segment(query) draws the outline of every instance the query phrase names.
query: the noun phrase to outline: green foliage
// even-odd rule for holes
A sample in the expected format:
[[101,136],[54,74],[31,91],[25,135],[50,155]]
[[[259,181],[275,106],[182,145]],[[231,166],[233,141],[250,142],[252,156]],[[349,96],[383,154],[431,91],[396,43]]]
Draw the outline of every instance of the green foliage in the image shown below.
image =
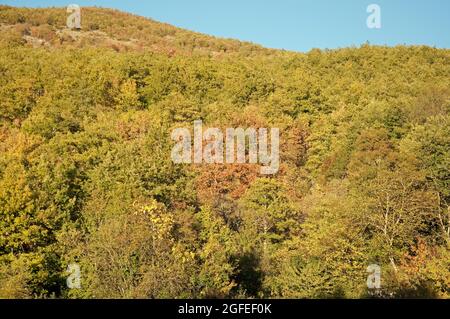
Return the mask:
[[[0,298],[214,298],[253,297],[296,298],[371,297],[366,287],[367,266],[374,263],[383,267],[381,297],[449,297],[450,198],[449,155],[450,50],[423,47],[384,47],[368,46],[336,50],[313,50],[307,54],[269,50],[251,44],[209,37],[113,10],[83,7],[83,29],[75,31],[65,29],[65,9],[31,9],[0,6]],[[271,178],[260,176],[256,165],[175,165],[171,159],[171,133],[174,128],[189,127],[199,118],[209,127],[280,127],[280,171]],[[69,289],[66,284],[68,265],[75,263],[81,267],[81,289]]]

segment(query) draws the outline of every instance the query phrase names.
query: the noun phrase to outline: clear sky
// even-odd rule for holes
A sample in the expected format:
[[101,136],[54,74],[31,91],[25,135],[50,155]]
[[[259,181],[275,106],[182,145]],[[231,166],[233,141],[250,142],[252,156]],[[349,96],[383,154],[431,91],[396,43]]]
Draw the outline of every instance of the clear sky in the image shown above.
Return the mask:
[[[95,6],[115,8],[171,24],[179,27],[212,35],[249,41],[269,47],[299,51],[307,51],[313,48],[336,48],[362,44],[368,41],[372,44],[390,45],[405,44],[423,44],[444,48],[450,48],[450,0],[149,0],[98,0],[94,1],[74,0],[0,0],[0,4],[31,7],[64,6],[73,3],[83,6]],[[370,4],[378,4],[381,9],[381,29],[369,29],[365,23],[370,14],[365,11]]]

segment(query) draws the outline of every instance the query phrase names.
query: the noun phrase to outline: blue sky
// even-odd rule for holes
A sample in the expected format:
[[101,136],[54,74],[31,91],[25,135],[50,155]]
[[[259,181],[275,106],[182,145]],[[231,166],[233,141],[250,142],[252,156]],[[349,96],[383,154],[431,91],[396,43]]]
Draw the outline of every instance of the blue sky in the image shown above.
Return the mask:
[[[58,0],[0,0],[0,4],[31,7],[64,6],[74,3],[84,6],[92,6],[111,7],[148,17],[180,27],[212,35],[249,41],[268,47],[299,51],[307,51],[313,48],[336,48],[362,44],[368,41],[372,44],[388,45],[407,44],[422,44],[444,48],[450,48],[450,0],[220,0],[152,0],[148,1],[110,0],[85,1],[81,0],[62,1]],[[381,9],[381,29],[369,29],[366,24],[366,20],[369,15],[366,11],[368,4],[378,4]]]

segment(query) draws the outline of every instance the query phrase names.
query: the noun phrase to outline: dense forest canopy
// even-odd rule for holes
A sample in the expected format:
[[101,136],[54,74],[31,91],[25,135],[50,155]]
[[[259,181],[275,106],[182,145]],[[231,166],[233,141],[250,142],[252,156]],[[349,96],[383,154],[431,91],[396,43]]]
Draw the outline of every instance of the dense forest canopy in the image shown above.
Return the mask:
[[[25,9],[0,6],[0,298],[245,298],[361,298],[374,296],[367,286],[367,266],[379,264],[383,275],[377,297],[419,297],[450,298],[450,142],[450,50],[421,46],[380,47],[367,44],[360,47],[299,53],[272,50],[248,43],[205,36],[118,11],[96,8],[83,8],[82,30],[65,29],[66,9]],[[255,164],[178,165],[171,160],[172,129],[190,126],[200,118],[207,127],[276,127],[280,129],[280,171],[274,176],[263,176]],[[75,262],[81,267],[81,289],[69,289],[66,284],[68,266]]]

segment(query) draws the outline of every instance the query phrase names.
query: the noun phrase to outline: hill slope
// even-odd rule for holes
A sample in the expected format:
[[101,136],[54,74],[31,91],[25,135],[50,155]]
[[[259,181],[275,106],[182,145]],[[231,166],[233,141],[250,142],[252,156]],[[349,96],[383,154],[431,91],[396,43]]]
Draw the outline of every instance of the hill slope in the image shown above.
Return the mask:
[[[113,10],[89,8],[84,12],[87,30],[64,30],[64,9],[16,9],[2,6],[0,42],[0,298],[232,298],[251,297],[282,298],[385,297],[450,297],[450,116],[450,51],[426,47],[363,47],[334,50],[313,50],[306,54],[272,51],[248,44],[199,35]],[[280,128],[280,170],[273,176],[261,175],[257,164],[229,164],[177,165],[171,160],[173,130],[182,127],[192,130],[193,121],[201,119],[207,128]],[[367,266],[377,263],[382,269],[382,287],[375,291],[367,288]],[[73,280],[80,269],[81,287],[75,290],[76,280],[67,285],[68,268]]]
[[227,39],[220,39],[181,29],[145,18],[111,9],[83,7],[81,12],[82,18],[82,27],[80,31],[67,30],[66,21],[68,14],[65,8],[35,9],[0,6],[0,29],[2,38],[8,33],[10,37],[22,38],[34,46],[46,45],[50,46],[99,47],[109,47],[119,51],[134,50],[159,52],[171,54],[192,54],[220,56],[226,54],[236,54],[248,56],[258,54],[268,54],[276,52],[253,44]]

